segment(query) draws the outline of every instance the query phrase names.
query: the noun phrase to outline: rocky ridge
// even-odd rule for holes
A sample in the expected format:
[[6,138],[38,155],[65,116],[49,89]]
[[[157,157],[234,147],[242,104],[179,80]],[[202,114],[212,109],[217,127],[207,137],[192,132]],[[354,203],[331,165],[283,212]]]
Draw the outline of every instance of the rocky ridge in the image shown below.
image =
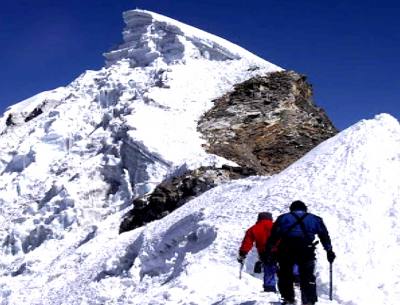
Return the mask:
[[[208,152],[233,161],[242,166],[235,169],[236,174],[232,175],[232,168],[222,168],[202,167],[167,180],[158,185],[153,192],[133,200],[134,208],[126,214],[120,228],[120,232],[131,230],[151,221],[162,218],[191,199],[216,186],[227,181],[256,174],[263,175],[276,174],[300,158],[313,148],[323,141],[335,135],[337,131],[323,110],[315,105],[312,99],[312,88],[306,81],[306,77],[292,71],[281,71],[262,76],[252,78],[235,86],[234,90],[213,101],[214,107],[204,114],[198,125],[198,129],[207,141],[205,147]],[[241,167],[247,168],[244,172]]]
[[205,114],[199,122],[198,129],[207,141],[205,147],[208,152],[221,156],[236,162],[240,165],[253,168],[259,174],[276,174],[304,155],[321,142],[335,135],[337,131],[323,109],[316,106],[312,99],[312,87],[306,81],[306,77],[292,71],[279,71],[260,77],[255,77],[235,86],[234,90],[219,98],[214,101],[214,107]]

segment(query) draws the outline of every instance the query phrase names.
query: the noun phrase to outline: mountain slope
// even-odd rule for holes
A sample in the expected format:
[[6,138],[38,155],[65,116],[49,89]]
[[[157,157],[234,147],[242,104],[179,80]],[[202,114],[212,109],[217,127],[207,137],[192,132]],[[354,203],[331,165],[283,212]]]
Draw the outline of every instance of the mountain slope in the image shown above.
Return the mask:
[[398,229],[400,188],[395,179],[400,169],[400,125],[395,119],[387,115],[380,115],[375,120],[363,121],[323,143],[283,172],[273,177],[254,177],[225,184],[209,191],[162,219],[135,230],[119,235],[111,229],[114,225],[111,218],[97,223],[97,236],[83,244],[84,235],[75,234],[57,244],[50,241],[26,257],[23,273],[13,277],[3,277],[0,282],[6,304],[251,304],[267,304],[276,300],[276,296],[257,292],[261,289],[261,281],[250,274],[255,258],[254,252],[249,256],[242,281],[238,279],[238,265],[235,258],[244,230],[253,223],[259,211],[270,210],[275,217],[280,213],[287,211],[290,202],[300,198],[308,204],[309,210],[323,217],[331,234],[334,247],[338,257],[334,265],[334,302],[327,301],[328,283],[328,266],[323,251],[319,248],[317,268],[320,304],[395,304],[399,297],[396,283],[400,280]]
[[[226,41],[168,18],[144,11],[132,11],[125,14],[127,26],[124,33],[126,53],[116,50],[118,56],[113,53],[113,64],[99,71],[87,71],[68,86],[42,93],[11,107],[0,120],[1,139],[0,144],[0,196],[3,213],[0,219],[0,238],[5,241],[2,248],[6,254],[23,255],[35,249],[48,239],[63,239],[72,229],[85,230],[96,221],[123,210],[130,204],[131,198],[146,193],[167,176],[182,167],[193,168],[231,162],[205,152],[201,145],[203,141],[197,129],[197,120],[206,110],[212,107],[212,100],[230,90],[234,84],[260,74],[281,69]],[[136,58],[140,52],[142,58],[147,58],[145,62]],[[171,53],[180,55],[171,60]]]

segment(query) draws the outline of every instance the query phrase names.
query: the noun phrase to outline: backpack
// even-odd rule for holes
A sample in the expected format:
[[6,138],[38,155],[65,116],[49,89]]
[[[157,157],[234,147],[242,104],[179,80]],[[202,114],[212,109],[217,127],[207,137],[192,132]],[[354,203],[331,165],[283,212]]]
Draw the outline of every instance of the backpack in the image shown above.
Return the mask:
[[[297,261],[302,260],[308,260],[315,259],[315,249],[318,241],[314,242],[307,237],[308,233],[304,224],[303,220],[310,214],[306,213],[300,217],[296,214],[292,212],[291,215],[296,218],[296,222],[294,223],[283,233],[278,245],[278,257],[289,257],[293,258]],[[291,237],[287,235],[299,224],[304,235],[301,237]]]

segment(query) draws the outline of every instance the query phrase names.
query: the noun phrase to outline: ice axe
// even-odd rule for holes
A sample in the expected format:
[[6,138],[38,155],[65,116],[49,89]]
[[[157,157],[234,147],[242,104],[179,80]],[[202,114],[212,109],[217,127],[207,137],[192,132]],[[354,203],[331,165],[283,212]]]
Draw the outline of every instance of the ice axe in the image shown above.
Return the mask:
[[242,261],[240,264],[239,279],[243,278],[242,277],[242,272],[244,264]]

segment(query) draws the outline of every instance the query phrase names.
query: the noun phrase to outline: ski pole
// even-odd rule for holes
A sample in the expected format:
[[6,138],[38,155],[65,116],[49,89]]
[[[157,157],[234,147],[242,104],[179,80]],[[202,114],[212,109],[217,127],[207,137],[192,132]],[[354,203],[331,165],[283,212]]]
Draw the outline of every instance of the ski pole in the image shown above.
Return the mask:
[[333,265],[331,261],[330,266],[330,276],[329,291],[329,297],[332,302],[333,299],[333,274],[332,269],[333,269],[332,267]]
[[240,264],[239,279],[243,278],[242,277],[242,273],[243,267],[244,265],[242,261]]

